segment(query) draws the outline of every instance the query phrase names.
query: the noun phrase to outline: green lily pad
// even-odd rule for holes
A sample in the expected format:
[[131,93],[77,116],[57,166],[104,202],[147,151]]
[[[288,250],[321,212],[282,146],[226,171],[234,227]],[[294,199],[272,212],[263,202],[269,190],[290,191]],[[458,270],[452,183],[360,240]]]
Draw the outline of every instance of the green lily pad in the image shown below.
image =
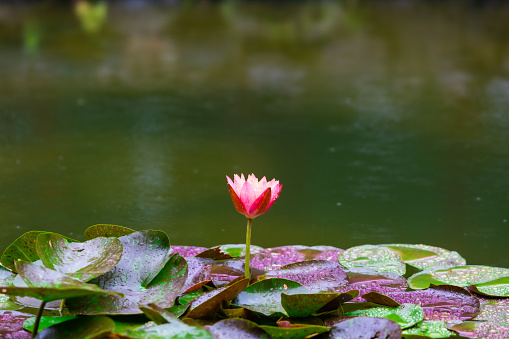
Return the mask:
[[129,331],[125,334],[132,339],[184,339],[188,338],[199,339],[214,339],[211,333],[203,329],[193,326],[188,325],[180,321],[175,321],[175,322],[139,329],[133,331]]
[[407,337],[410,335],[416,338],[418,337],[423,338],[447,338],[451,336],[455,335],[455,333],[447,329],[446,324],[441,321],[424,321],[417,323],[414,327],[405,329],[402,333],[403,337]]
[[[15,265],[15,261],[19,259],[28,262],[33,262],[39,260],[38,254],[36,250],[36,241],[38,236],[45,233],[56,234],[56,233],[47,232],[41,231],[32,231],[25,233],[18,238],[4,250],[3,254],[0,257],[0,264],[11,271],[16,272]],[[76,242],[76,240],[63,236],[67,241]]]
[[375,245],[363,245],[350,248],[339,254],[339,263],[348,269],[359,268],[369,268],[379,272],[392,272],[401,275],[405,274],[405,265],[401,260],[400,255],[388,248]]
[[122,242],[116,238],[112,237],[108,238],[100,237],[81,243],[76,242],[72,243],[59,235],[48,233],[42,233],[37,238],[36,250],[41,260],[45,266],[52,269],[66,274],[81,281],[87,281],[111,270],[120,260],[122,256],[123,250]]
[[316,313],[324,306],[334,299],[339,296],[339,293],[307,293],[291,294],[281,293],[281,304],[284,309],[289,317],[305,317]]
[[[77,316],[42,316],[40,319],[38,330],[41,331],[48,327],[70,320],[77,318]],[[28,319],[23,323],[23,327],[29,331],[32,332],[36,321],[36,317],[32,317]]]
[[245,308],[264,315],[274,317],[287,316],[286,312],[281,303],[281,294],[293,291],[297,292],[299,291],[310,292],[297,282],[290,280],[278,278],[272,278],[259,281],[249,286],[236,297],[232,302],[233,305]]
[[220,307],[221,301],[230,301],[243,291],[251,279],[245,278],[233,282],[228,285],[208,292],[198,297],[192,301],[190,306],[189,311],[185,316],[189,318],[202,318],[210,315],[216,312]]
[[269,334],[272,339],[301,339],[313,337],[319,334],[324,333],[329,331],[328,327],[323,326],[309,325],[298,325],[290,327],[283,327],[263,325],[259,327]]
[[80,317],[57,324],[46,328],[37,334],[35,338],[38,339],[58,339],[62,338],[85,339],[100,338],[114,331],[115,327],[114,321],[105,316],[87,316],[85,317]]
[[168,259],[169,243],[166,233],[157,231],[144,231],[118,238],[122,241],[124,250],[122,258],[115,268],[92,281],[100,287],[110,291],[122,292],[127,297],[121,298],[114,296],[94,296],[83,298],[74,298],[66,301],[67,306],[72,314],[135,314],[142,313],[137,304],[146,304],[155,303],[164,308],[173,306],[175,299],[179,294],[187,276],[187,263],[180,255],[175,254]]
[[437,285],[452,285],[462,287],[466,287],[474,284],[480,292],[493,296],[509,296],[509,269],[485,266],[468,265],[466,266],[459,266],[446,268],[430,269],[414,274],[408,279],[409,287],[416,289],[423,289],[428,287],[432,284]]
[[0,293],[9,295],[20,296],[26,296],[35,298],[46,302],[54,300],[71,298],[90,295],[105,294],[103,293],[119,295],[121,293],[106,291],[101,289],[96,285],[84,283],[59,272],[31,263],[18,260],[15,264],[16,269],[29,287],[20,287],[10,286],[0,287]]
[[[224,245],[219,246],[219,247],[222,252],[227,253],[232,257],[238,257],[236,258],[244,257],[245,255],[245,251],[246,245],[244,244],[226,244]],[[259,253],[263,248],[258,246],[252,245],[250,247],[250,254],[253,255]]]
[[376,318],[385,318],[397,322],[401,327],[403,329],[413,326],[424,319],[424,313],[422,307],[412,304],[403,304],[398,307],[394,308],[390,307],[378,307],[351,312],[343,314],[346,316],[364,316]]
[[97,224],[99,225],[94,225],[87,228],[84,233],[85,239],[90,240],[99,237],[120,237],[128,235],[137,232],[137,231],[126,227],[114,225],[106,224]]
[[432,267],[440,267],[461,266],[466,265],[466,260],[456,252],[437,247],[420,244],[387,244],[383,245],[379,245],[390,249],[398,253],[402,261],[421,270]]

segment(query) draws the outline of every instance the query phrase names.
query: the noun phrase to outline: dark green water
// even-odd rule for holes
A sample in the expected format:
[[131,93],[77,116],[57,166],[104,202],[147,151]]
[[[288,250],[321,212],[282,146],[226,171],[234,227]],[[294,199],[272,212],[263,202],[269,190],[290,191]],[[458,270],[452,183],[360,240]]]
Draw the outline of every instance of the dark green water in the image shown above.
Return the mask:
[[165,229],[174,244],[208,246],[245,241],[245,218],[235,211],[228,193],[225,176],[243,172],[279,179],[284,186],[280,198],[268,213],[254,220],[253,243],[267,248],[287,244],[330,245],[342,248],[371,243],[423,243],[458,251],[469,263],[509,267],[509,14],[509,6],[502,2],[434,1],[185,2],[171,3],[131,1],[109,3],[56,5],[46,1],[25,5],[0,3],[0,249],[28,230],[50,230],[81,239],[85,227],[103,222],[141,229]]

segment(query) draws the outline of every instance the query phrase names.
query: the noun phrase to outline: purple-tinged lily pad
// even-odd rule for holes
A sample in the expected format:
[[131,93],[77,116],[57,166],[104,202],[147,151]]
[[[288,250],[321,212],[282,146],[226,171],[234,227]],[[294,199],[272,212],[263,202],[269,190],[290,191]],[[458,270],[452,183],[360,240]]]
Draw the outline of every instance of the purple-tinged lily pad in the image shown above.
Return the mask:
[[245,278],[233,282],[229,285],[210,291],[196,298],[192,302],[186,317],[191,318],[202,318],[210,315],[216,312],[220,309],[221,302],[225,301],[230,301],[245,289],[249,282],[249,278]]
[[29,287],[20,287],[10,286],[0,287],[0,293],[15,296],[26,296],[38,299],[46,302],[54,300],[101,294],[113,294],[118,295],[119,293],[102,290],[96,285],[85,283],[61,273],[35,264],[18,260],[15,264],[16,269]]
[[293,246],[287,246],[263,249],[253,255],[250,262],[251,267],[266,271],[274,270],[286,265],[302,261],[315,260],[326,260],[331,259],[335,261],[337,257],[343,250],[332,247],[324,246],[317,246],[311,247],[297,245]]
[[34,315],[15,311],[0,310],[0,338],[13,339],[28,339],[31,337],[31,333],[27,331],[23,328],[23,322]]
[[197,288],[200,288],[204,284],[203,282],[207,283],[211,280],[210,278],[211,264],[214,263],[214,260],[194,257],[189,257],[185,259],[188,265],[188,273],[186,281],[182,289],[182,293],[187,293],[191,292],[191,288],[198,284],[202,284]]
[[358,290],[360,296],[354,299],[353,302],[361,302],[365,300],[361,296],[372,291],[375,291],[386,295],[391,292],[404,291],[407,289],[407,281],[401,276],[397,274],[389,272],[382,272],[382,273],[366,268],[356,268],[345,271],[347,272],[349,284],[342,290],[336,292],[339,292],[353,290]]
[[492,296],[500,296],[504,297],[509,296],[509,269],[485,266],[468,265],[466,266],[459,266],[446,268],[432,269],[427,269],[411,276],[408,280],[409,286],[414,289],[423,289],[428,287],[432,284],[437,285],[452,285],[462,287],[466,287],[474,284],[481,293]]
[[[11,271],[16,272],[14,263],[19,259],[28,262],[33,262],[39,260],[38,254],[36,250],[36,242],[37,238],[40,234],[49,233],[51,234],[51,232],[38,231],[31,231],[26,233],[25,233],[18,238],[5,249],[3,253],[0,257],[0,264]],[[72,242],[76,242],[76,240],[63,236],[67,240]]]
[[272,339],[301,339],[314,337],[319,334],[324,333],[330,330],[326,327],[322,326],[310,325],[296,325],[289,327],[283,327],[263,325],[259,327],[270,335]]
[[[466,320],[475,317],[479,312],[480,305],[478,299],[470,294],[468,291],[459,287],[448,285],[441,285],[439,286],[432,286],[425,290],[402,292],[394,292],[387,294],[386,298],[390,297],[394,301],[401,304],[406,303],[418,304],[423,308],[426,320]],[[372,291],[371,296],[363,294],[363,298],[371,302],[380,303],[375,299],[377,296]],[[393,305],[384,304],[388,306],[395,306]]]
[[246,308],[254,312],[273,317],[278,317],[287,315],[281,303],[281,293],[288,293],[293,290],[300,291],[307,291],[304,287],[295,281],[278,278],[273,278],[271,279],[265,279],[254,283],[249,286],[236,297],[232,302],[233,305]]
[[115,327],[114,321],[108,317],[104,316],[90,316],[86,317],[81,317],[66,321],[46,328],[37,334],[36,339],[49,339],[70,338],[77,339],[98,338],[103,337],[114,331]]
[[340,254],[338,259],[340,264],[344,266],[346,269],[363,268],[369,268],[381,273],[386,272],[396,273],[402,276],[405,272],[405,264],[402,262],[399,254],[387,248],[376,245],[363,245],[350,248],[341,253]]
[[[239,258],[245,256],[245,244],[226,244],[219,246],[221,250],[221,251],[227,253],[233,257]],[[252,245],[250,247],[250,254],[252,255],[256,254],[262,250],[263,250],[263,248],[258,246]]]
[[414,327],[403,330],[402,335],[406,338],[447,338],[455,335],[455,333],[447,329],[446,324],[441,321],[424,321],[417,323]]
[[215,339],[229,339],[234,338],[251,339],[255,339],[268,338],[267,333],[263,330],[255,323],[248,320],[242,319],[225,319],[218,322],[213,325],[206,326],[205,328],[213,335]]
[[395,322],[391,320],[382,318],[362,317],[355,317],[336,324],[331,327],[328,335],[324,335],[323,338],[330,339],[370,339],[374,338],[381,339],[400,339],[402,332],[401,327]]
[[128,235],[138,231],[125,227],[116,225],[104,224],[97,224],[99,225],[94,225],[87,228],[84,233],[85,239],[90,240],[99,237],[120,237]]
[[172,250],[173,248],[176,253],[179,253],[182,257],[186,258],[195,256],[195,255],[207,250],[208,249],[204,247],[186,246],[178,246],[172,245]]
[[171,307],[174,303],[175,298],[179,295],[187,276],[187,263],[178,253],[170,257],[171,253],[168,236],[163,232],[150,230],[134,233],[118,238],[123,243],[123,254],[119,263],[110,271],[91,281],[104,289],[123,293],[127,296],[123,298],[112,296],[96,296],[88,298],[75,298],[66,302],[68,307],[72,314],[134,314],[141,313],[137,305],[139,303],[156,303],[163,307]]
[[278,269],[266,273],[265,276],[273,278],[281,278],[296,281],[307,288],[310,292],[334,292],[343,289],[348,283],[348,277],[343,268],[340,264],[334,261],[318,260],[312,260],[310,261],[304,261],[286,265]]
[[208,249],[195,255],[195,257],[210,259],[217,260],[222,260],[231,259],[232,257],[229,253],[222,251],[220,246]]
[[384,245],[379,245],[390,249],[396,252],[400,255],[402,261],[421,270],[432,267],[437,267],[460,266],[466,265],[466,260],[460,256],[457,252],[447,250],[442,248],[419,244],[386,244]]
[[359,310],[351,312],[345,313],[344,316],[363,316],[377,318],[385,318],[396,322],[400,325],[402,329],[408,328],[413,326],[424,319],[424,314],[423,310],[419,305],[409,304],[403,304],[396,308],[390,307],[378,307],[366,309]]
[[56,234],[48,233],[42,233],[37,238],[36,250],[42,262],[46,267],[66,274],[74,278],[85,282],[111,270],[120,260],[122,256],[123,250],[122,242],[116,238],[112,237],[108,238],[100,237],[84,242],[70,242],[63,237]]

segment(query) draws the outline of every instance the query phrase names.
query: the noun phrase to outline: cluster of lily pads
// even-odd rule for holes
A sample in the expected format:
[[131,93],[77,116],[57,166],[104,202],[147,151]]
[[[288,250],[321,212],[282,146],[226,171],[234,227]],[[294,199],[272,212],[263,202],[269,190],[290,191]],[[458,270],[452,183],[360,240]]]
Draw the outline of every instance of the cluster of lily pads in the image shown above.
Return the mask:
[[273,248],[251,247],[251,278],[245,278],[244,263],[245,245],[224,245],[212,248],[185,246],[172,246],[166,233],[154,230],[138,231],[116,225],[94,225],[85,230],[86,241],[82,242],[51,232],[33,231],[24,234],[7,247],[0,258],[0,338],[7,338],[205,338],[431,338],[463,337],[478,338],[509,338],[509,269],[468,265],[458,253],[426,245],[391,244],[358,246],[345,250],[328,246],[288,246]]

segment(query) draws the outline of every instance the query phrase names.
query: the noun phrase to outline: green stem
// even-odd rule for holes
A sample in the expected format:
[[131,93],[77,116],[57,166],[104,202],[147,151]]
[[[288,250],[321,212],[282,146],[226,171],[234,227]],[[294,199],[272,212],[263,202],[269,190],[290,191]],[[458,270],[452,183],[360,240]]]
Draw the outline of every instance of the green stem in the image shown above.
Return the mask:
[[249,267],[250,259],[250,245],[251,237],[252,219],[247,218],[247,222],[246,241],[246,247],[245,252],[246,250],[245,259],[245,276],[246,278],[250,278],[250,265]]
[[46,301],[42,301],[35,320],[34,327],[32,332],[31,339],[34,339],[37,334],[39,325],[44,309],[47,302]]

